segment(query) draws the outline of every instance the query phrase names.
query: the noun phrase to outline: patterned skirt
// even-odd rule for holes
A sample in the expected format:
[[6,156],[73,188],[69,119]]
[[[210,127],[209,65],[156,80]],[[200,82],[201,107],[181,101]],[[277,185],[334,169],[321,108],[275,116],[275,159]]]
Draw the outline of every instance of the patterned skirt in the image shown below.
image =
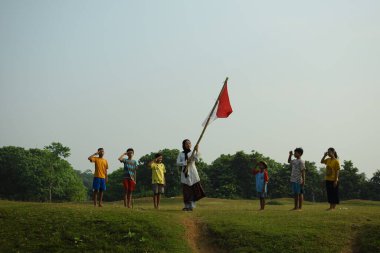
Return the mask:
[[182,184],[183,186],[183,195],[184,203],[187,203],[193,201],[197,201],[205,197],[206,196],[202,186],[199,181],[191,186],[185,185],[187,184]]

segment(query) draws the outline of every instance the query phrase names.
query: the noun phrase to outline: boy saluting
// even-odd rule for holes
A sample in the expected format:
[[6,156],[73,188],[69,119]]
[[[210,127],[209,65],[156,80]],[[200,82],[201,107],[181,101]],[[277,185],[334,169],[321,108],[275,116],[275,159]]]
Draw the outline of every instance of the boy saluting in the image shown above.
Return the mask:
[[[131,207],[132,191],[134,191],[136,186],[136,171],[138,164],[136,160],[133,160],[134,151],[132,148],[128,148],[126,152],[121,155],[118,159],[121,163],[124,163],[124,177],[123,181],[124,189],[124,206],[129,208]],[[128,158],[123,158],[126,154]]]
[[108,180],[107,172],[108,168],[108,164],[107,160],[103,158],[104,154],[104,150],[103,148],[99,148],[97,152],[92,155],[88,157],[88,160],[93,163],[95,163],[95,169],[93,183],[93,197],[94,205],[96,208],[97,202],[97,198],[99,192],[99,196],[98,207],[102,207],[103,192],[106,190],[106,183]]
[[152,170],[152,181],[153,199],[154,207],[155,209],[159,209],[160,199],[160,195],[164,193],[165,181],[165,175],[166,171],[165,166],[162,162],[164,156],[160,153],[156,153],[158,154],[155,154],[155,159],[151,161],[148,165]]

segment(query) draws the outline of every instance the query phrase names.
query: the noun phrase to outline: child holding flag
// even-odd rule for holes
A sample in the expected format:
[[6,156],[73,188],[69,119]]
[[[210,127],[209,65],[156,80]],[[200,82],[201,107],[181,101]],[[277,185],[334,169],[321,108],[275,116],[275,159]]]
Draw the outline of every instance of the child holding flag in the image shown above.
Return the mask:
[[200,178],[196,167],[195,162],[200,159],[200,155],[198,152],[198,146],[194,146],[195,155],[191,149],[192,144],[190,140],[184,139],[182,145],[183,151],[178,154],[177,160],[177,164],[181,169],[181,181],[183,188],[183,196],[184,206],[183,211],[192,211],[195,206],[195,202],[205,197],[205,194],[202,186],[200,182]]
[[[132,193],[135,189],[136,183],[136,172],[138,164],[137,161],[132,159],[134,154],[134,150],[132,148],[128,148],[126,152],[121,155],[118,159],[120,162],[124,164],[124,176],[123,183],[125,192],[124,193],[124,206],[130,208],[131,206],[131,201]],[[126,154],[128,158],[123,158]]]
[[259,211],[264,210],[265,206],[265,200],[267,193],[267,186],[269,179],[267,168],[267,164],[263,161],[258,162],[258,164],[255,159],[254,162],[254,168],[252,169],[252,173],[255,177],[256,181],[256,189],[258,196],[260,200],[260,207]]

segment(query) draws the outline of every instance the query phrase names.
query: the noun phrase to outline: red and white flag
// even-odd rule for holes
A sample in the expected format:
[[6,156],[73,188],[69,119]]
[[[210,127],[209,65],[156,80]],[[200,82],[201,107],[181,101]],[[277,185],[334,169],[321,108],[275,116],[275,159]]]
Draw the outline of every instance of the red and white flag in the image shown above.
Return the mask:
[[[221,92],[221,93],[217,102],[217,106],[216,107],[212,113],[210,119],[209,124],[218,118],[227,118],[233,111],[230,102],[228,92],[227,84],[226,84]],[[210,112],[202,124],[202,126],[205,126],[209,116],[210,116]]]

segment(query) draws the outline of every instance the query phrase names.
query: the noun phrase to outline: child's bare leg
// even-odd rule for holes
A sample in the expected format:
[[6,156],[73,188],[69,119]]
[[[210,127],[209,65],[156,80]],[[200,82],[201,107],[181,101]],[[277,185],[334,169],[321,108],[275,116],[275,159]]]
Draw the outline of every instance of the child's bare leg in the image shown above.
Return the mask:
[[127,205],[127,191],[125,191],[124,194],[124,200],[123,198],[124,202],[124,207],[128,206]]
[[295,194],[294,201],[294,209],[292,210],[297,210],[298,208],[298,202],[299,198],[298,194]]
[[130,208],[131,206],[131,198],[132,192],[130,191],[128,191],[127,196],[127,207]]
[[157,195],[157,209],[159,208],[160,200],[160,196],[162,195],[158,194]]
[[265,206],[265,198],[263,198],[262,201],[262,210],[264,210]]
[[93,201],[95,208],[97,204],[97,192],[95,189],[93,192]]
[[157,204],[156,198],[156,194],[153,195],[154,208],[158,207],[157,206],[157,205],[156,202]]
[[299,197],[299,209],[302,209],[303,199],[303,194],[300,194]]
[[100,207],[104,206],[102,204],[103,195],[103,191],[100,191],[99,202],[99,207]]

